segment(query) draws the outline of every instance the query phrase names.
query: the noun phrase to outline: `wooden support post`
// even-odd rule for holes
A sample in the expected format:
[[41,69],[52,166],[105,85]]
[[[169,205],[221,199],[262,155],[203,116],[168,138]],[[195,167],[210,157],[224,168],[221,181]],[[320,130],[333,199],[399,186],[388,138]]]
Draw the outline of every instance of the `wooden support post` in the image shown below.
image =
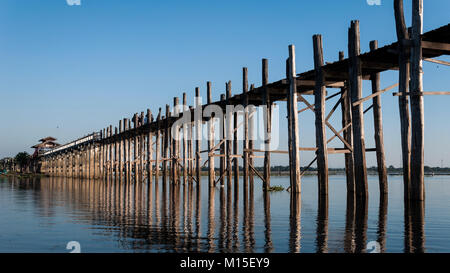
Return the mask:
[[318,190],[319,196],[328,196],[328,154],[325,118],[325,100],[326,96],[325,77],[322,67],[324,63],[323,56],[323,44],[321,35],[314,35],[313,38],[314,58],[315,74],[315,79],[316,81],[314,93],[315,99],[315,110],[314,108],[315,116],[316,140],[317,152],[316,150],[317,160],[318,182]]
[[[123,139],[123,166],[124,172],[123,177],[124,175],[124,181],[127,181],[128,175],[128,136],[124,136]],[[125,118],[123,120],[123,132],[127,132],[128,130],[128,120],[129,119]]]
[[233,161],[233,172],[235,196],[237,196],[238,191],[239,187],[239,158],[237,157],[238,153],[238,112],[234,110],[233,129],[234,134],[233,139],[233,156],[234,154]]
[[114,174],[115,179],[118,179],[119,175],[119,170],[118,153],[118,138],[117,140],[118,134],[118,129],[119,128],[115,127],[114,138]]
[[134,136],[133,155],[133,163],[135,164],[132,164],[134,168],[134,181],[137,182],[138,180],[138,137],[137,130],[136,130],[138,126],[138,116],[136,112],[133,117],[133,127],[134,131],[133,136]]
[[[251,108],[248,108],[248,113],[249,117],[248,121],[249,141],[248,148],[250,151],[248,154],[248,165],[250,166],[254,166],[254,157],[253,159],[254,154],[253,149],[254,151],[254,142],[255,138],[254,129],[255,121],[253,115],[253,114],[256,110],[252,104]],[[248,172],[249,178],[249,182],[250,186],[249,191],[252,192],[254,191],[254,173],[251,171]],[[250,91],[254,91],[254,84],[250,84]]]
[[109,128],[109,163],[109,172],[108,174],[109,178],[112,178],[113,174],[113,144],[112,140],[113,134],[112,125],[110,125]]
[[[225,157],[220,157],[220,181],[222,185],[224,184],[224,180],[225,164]],[[221,128],[220,129],[220,136],[221,140],[224,140],[225,138],[226,137],[225,114],[224,114],[220,123]],[[225,141],[223,141],[221,145],[220,146],[220,153],[221,155],[225,155],[226,151],[225,150]],[[225,101],[225,94],[221,94],[220,99],[222,102]]]
[[[232,111],[229,111],[229,109],[226,109],[226,132],[225,136],[226,140],[226,165],[227,181],[227,185],[230,189],[231,187],[232,171],[232,156],[231,158],[232,152]],[[230,81],[226,83],[226,106],[230,105],[232,104],[228,101],[231,97],[231,81]]]
[[167,176],[168,161],[169,155],[169,129],[168,122],[170,114],[169,106],[170,105],[166,104],[166,114],[164,130],[163,151],[163,163],[162,167],[163,175],[163,181],[166,182]]
[[269,93],[269,89],[267,88],[268,80],[268,59],[262,59],[262,80],[263,92],[262,90],[263,96],[262,103],[265,108],[264,111],[264,141],[265,145],[264,151],[265,149],[264,156],[264,163],[263,167],[264,169],[264,173],[263,190],[266,191],[270,188],[270,150],[271,138],[272,108],[272,104]]
[[[209,187],[210,189],[214,187],[215,177],[214,160],[215,160],[211,153],[214,152],[210,150],[214,147],[214,116],[211,116],[211,118],[208,123],[208,171]],[[211,82],[207,81],[207,104],[210,105],[212,104],[212,97]]]
[[119,172],[118,176],[119,180],[121,180],[123,175],[123,159],[124,155],[123,146],[123,138],[122,134],[124,130],[124,122],[125,121],[121,120],[119,122],[119,134],[121,135],[119,139],[119,161],[119,168],[118,166]]
[[[374,121],[375,141],[377,161],[379,179],[379,183],[380,195],[384,195],[388,193],[387,175],[387,171],[385,163],[384,143],[383,136],[382,114],[381,105],[381,97],[376,95],[373,99],[373,109]],[[372,93],[376,93],[380,91],[380,73],[377,73],[370,75],[370,78],[372,86]],[[370,50],[373,51],[378,48],[378,41],[370,41]]]
[[403,0],[395,0],[394,5],[396,26],[396,30],[398,41],[399,49],[399,85],[398,92],[404,95],[399,96],[399,109],[401,133],[402,159],[404,190],[404,199],[406,200],[410,198],[411,181],[411,130],[409,108],[409,100],[406,94],[409,90],[410,72],[409,51],[409,47],[405,47],[403,41],[409,39],[409,33],[408,33],[404,17]]
[[[195,155],[196,161],[196,180],[198,184],[200,184],[201,174],[201,156],[200,152],[201,148],[202,128],[202,116],[195,116],[194,118],[195,122],[196,136],[196,157]],[[201,106],[201,100],[198,87],[196,87],[195,90],[195,105],[196,109],[200,108]],[[197,111],[195,111],[199,113],[201,112]]]
[[[173,139],[172,160],[172,174],[173,182],[174,184],[178,184],[179,180],[179,170],[178,165],[179,153],[178,155],[179,147],[178,149],[179,141],[179,128],[173,125],[172,131],[174,135],[173,134]],[[179,98],[175,96],[174,101],[174,115],[175,117],[179,116]]]
[[249,134],[248,130],[249,124],[248,125],[249,120],[248,105],[248,70],[245,66],[243,69],[243,99],[242,103],[244,108],[244,128],[243,133],[244,137],[243,146],[243,181],[244,193],[247,193],[248,189],[248,180],[249,166],[248,162],[249,158],[249,151],[248,153],[249,145]]
[[[357,199],[360,198],[362,202],[367,199],[368,195],[367,182],[367,174],[365,152],[364,127],[363,109],[361,104],[352,107],[352,125],[354,141],[353,151],[354,159],[355,176],[356,186],[356,193]],[[349,81],[351,98],[352,103],[354,103],[361,99],[362,95],[362,73],[361,62],[359,58],[360,52],[360,40],[359,21],[352,21],[348,34],[349,34]]]
[[[153,172],[153,162],[152,164],[153,156],[153,132],[150,130],[147,136],[147,172],[148,184],[149,188],[152,182]],[[147,109],[147,124],[149,124],[153,121],[153,117],[150,109]]]
[[[189,122],[188,129],[188,143],[189,161],[189,173],[190,175],[189,182],[192,182],[193,178],[194,168],[194,160],[193,141],[193,127],[192,122]],[[193,108],[191,105],[188,110],[192,113],[193,112]]]
[[298,117],[296,76],[295,61],[295,46],[290,44],[289,49],[289,57],[287,71],[289,82],[289,90],[287,108],[288,106],[288,120],[289,152],[290,174],[290,186],[292,193],[301,193],[301,183],[300,166],[299,143]]
[[157,183],[159,179],[160,163],[160,142],[161,144],[160,138],[161,132],[160,134],[161,124],[161,108],[159,108],[157,119],[157,128],[155,134],[156,132],[156,140],[155,138],[156,143],[155,154],[156,152],[155,159],[155,179]]
[[[145,138],[143,133],[140,133],[138,138],[139,150],[138,149],[139,157],[139,173],[138,171],[140,181],[142,181],[144,176],[144,153],[145,143],[144,145]],[[141,113],[139,121],[139,127],[143,126],[144,124],[144,112],[141,112]]]
[[422,50],[421,36],[423,29],[423,0],[413,0],[412,9],[412,26],[411,39],[412,43],[411,52],[411,77],[410,90],[411,96],[410,100],[411,106],[411,200],[422,201],[425,199],[424,186],[424,121],[423,96],[419,95],[423,92],[423,81]]
[[[102,130],[100,130],[100,137],[101,141],[100,146],[100,155],[99,162],[100,178],[103,178],[104,176],[104,142],[105,134],[104,129]],[[74,163],[71,160],[72,164]]]
[[[341,89],[341,101],[342,123],[342,128],[347,128],[343,130],[343,139],[353,147],[353,141],[351,124],[352,120],[351,111],[351,98],[349,94],[348,81],[346,81],[344,85]],[[355,191],[354,168],[353,153],[346,153],[345,156],[346,181],[347,187],[347,195],[354,197]],[[339,54],[339,59],[340,61],[344,60],[344,52],[340,51]],[[346,147],[344,143],[344,148]]]
[[[185,185],[187,181],[188,173],[188,167],[189,163],[188,156],[189,158],[188,149],[188,134],[187,129],[188,131],[188,125],[187,123],[183,123],[183,184]],[[187,104],[187,95],[184,91],[183,96],[183,115],[189,113],[187,109],[186,110]]]

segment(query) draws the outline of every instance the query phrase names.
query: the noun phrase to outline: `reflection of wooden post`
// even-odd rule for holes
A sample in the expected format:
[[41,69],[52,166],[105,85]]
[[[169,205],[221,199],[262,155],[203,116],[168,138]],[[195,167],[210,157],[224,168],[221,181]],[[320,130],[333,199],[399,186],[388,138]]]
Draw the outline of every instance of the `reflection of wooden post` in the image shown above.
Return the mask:
[[[211,190],[214,186],[215,178],[214,161],[214,157],[210,154],[214,152],[210,150],[214,147],[214,116],[211,116],[211,117],[208,123],[208,168],[210,193],[210,197],[211,199]],[[208,80],[207,85],[207,105],[211,105],[212,101],[211,84]],[[212,192],[213,195],[214,193],[215,192]]]
[[248,105],[248,70],[245,66],[243,69],[243,102],[242,102],[244,109],[244,129],[243,136],[244,134],[243,149],[243,174],[244,192],[246,195],[248,187],[249,160],[249,152],[247,151],[249,148],[249,134],[248,130],[249,124],[249,115],[247,107]]
[[313,38],[314,55],[315,73],[315,80],[316,80],[314,93],[315,97],[315,106],[314,110],[315,114],[316,139],[317,151],[317,165],[319,190],[318,188],[319,195],[328,195],[328,155],[325,122],[325,99],[326,95],[325,76],[322,68],[323,64],[323,54],[322,35],[314,35]]
[[[377,96],[373,98],[373,110],[374,120],[375,142],[376,151],[378,170],[379,180],[380,194],[382,195],[388,193],[387,172],[385,162],[384,144],[383,137],[382,113],[381,106],[381,97]],[[380,91],[380,73],[375,73],[370,76],[371,81],[372,85],[372,93],[376,93]],[[378,41],[370,41],[370,48],[372,52],[378,48]]]
[[404,46],[403,40],[409,39],[409,35],[405,23],[403,7],[403,0],[395,0],[394,4],[396,27],[398,41],[399,59],[399,83],[398,92],[404,95],[399,96],[399,108],[401,132],[402,158],[403,170],[404,192],[404,198],[409,200],[410,196],[411,181],[410,180],[411,176],[410,167],[411,145],[411,134],[409,110],[409,100],[406,94],[409,90],[410,65],[409,60],[409,48]]
[[265,111],[264,116],[264,124],[265,129],[264,140],[265,145],[264,151],[265,149],[264,156],[264,174],[263,189],[267,191],[270,187],[270,153],[271,133],[272,103],[270,99],[269,91],[267,87],[268,81],[268,59],[262,59],[262,75],[263,95],[263,99],[262,103],[266,108],[263,110]]
[[[366,199],[368,195],[367,182],[367,176],[365,152],[364,124],[362,104],[356,106],[352,106],[352,123],[354,142],[353,149],[355,173],[356,189],[356,193],[359,198]],[[354,103],[360,100],[362,96],[362,73],[361,62],[359,58],[360,52],[360,42],[359,21],[352,21],[351,26],[348,33],[349,35],[349,79],[351,99],[352,103]]]
[[[149,186],[150,187],[151,182],[152,184],[153,165],[152,161],[153,157],[153,133],[150,128],[149,131],[147,138],[147,175]],[[153,120],[152,114],[150,109],[147,109],[147,124],[149,124],[154,121]]]
[[296,80],[295,57],[295,49],[294,45],[290,45],[289,48],[288,74],[289,82],[290,88],[289,86],[288,103],[287,102],[288,110],[288,120],[289,152],[290,174],[290,185],[292,193],[300,193],[301,191],[300,163],[299,148],[298,111],[297,108],[297,91]]
[[423,90],[423,77],[421,36],[423,28],[423,0],[413,0],[412,30],[411,37],[412,44],[411,53],[411,91],[411,140],[411,198],[414,200],[418,200],[423,201],[425,197],[424,190],[424,121],[423,98],[421,94]]
[[[346,81],[344,85],[341,89],[341,101],[342,123],[342,128],[348,128],[343,131],[343,137],[346,142],[353,146],[352,134],[351,121],[352,120],[351,113],[351,99],[349,95],[348,82]],[[354,171],[353,162],[353,153],[346,153],[345,156],[346,181],[347,183],[347,195],[354,195],[355,191]],[[340,61],[344,60],[344,52],[340,51],[339,54],[339,59]]]

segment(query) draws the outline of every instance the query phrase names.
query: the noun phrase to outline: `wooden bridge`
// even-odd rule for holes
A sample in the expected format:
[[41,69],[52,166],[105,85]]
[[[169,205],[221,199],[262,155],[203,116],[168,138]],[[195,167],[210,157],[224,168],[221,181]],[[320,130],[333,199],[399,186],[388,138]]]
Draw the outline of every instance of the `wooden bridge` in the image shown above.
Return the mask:
[[[195,88],[196,105],[182,109],[179,98],[174,98],[173,111],[166,104],[164,116],[161,107],[155,117],[150,110],[119,121],[117,128],[110,125],[105,129],[47,153],[39,158],[41,172],[54,176],[130,180],[142,181],[147,178],[150,184],[154,177],[170,178],[173,183],[200,182],[202,169],[207,163],[209,187],[227,181],[228,187],[239,185],[239,164],[242,160],[244,189],[253,185],[254,176],[259,176],[266,191],[270,186],[271,170],[270,172],[271,153],[283,153],[289,155],[290,171],[290,192],[301,193],[301,178],[305,171],[316,162],[318,171],[319,195],[324,197],[328,196],[328,154],[342,153],[345,157],[348,194],[364,201],[368,196],[366,160],[366,152],[376,152],[381,196],[388,193],[383,138],[382,110],[380,96],[398,86],[398,92],[392,94],[398,97],[399,103],[405,198],[418,201],[424,201],[424,120],[423,95],[448,95],[450,92],[424,92],[422,85],[422,60],[445,65],[450,64],[433,58],[450,54],[450,24],[422,34],[423,15],[422,0],[413,0],[412,28],[407,29],[404,18],[402,1],[394,1],[394,7],[398,41],[379,48],[376,40],[370,43],[370,51],[361,55],[359,21],[352,21],[348,30],[348,57],[344,58],[344,52],[339,52],[339,61],[325,64],[323,58],[322,39],[320,35],[313,35],[314,57],[314,69],[298,74],[295,67],[295,45],[289,45],[289,56],[286,61],[286,78],[272,83],[268,83],[268,59],[262,59],[262,86],[248,85],[247,68],[242,69],[242,91],[238,94],[231,95],[231,82],[227,82],[225,92],[218,101],[213,101],[211,82],[206,83],[207,104],[200,104],[200,88]],[[276,101],[287,101],[288,125],[288,151],[275,151],[269,149],[271,142],[272,107]],[[299,136],[298,115],[307,110],[315,113],[316,147],[299,147]],[[253,126],[253,113],[263,105],[265,113],[265,150],[254,149]],[[214,117],[199,116],[196,110],[204,110],[213,104],[224,110],[230,105],[243,105],[242,111],[226,112],[220,122],[220,128],[214,128]],[[365,148],[364,116],[370,109],[374,115],[375,148]],[[383,89],[380,85],[381,71],[398,70],[399,82]],[[313,161],[301,170],[300,165],[300,151],[315,151],[316,155]],[[328,122],[339,106],[341,110],[342,128],[335,128]],[[372,95],[362,98],[362,80],[371,81]],[[205,123],[208,127],[207,150],[202,150],[202,127]],[[254,157],[264,157],[263,173],[259,173],[254,165]],[[337,137],[342,143],[342,148],[332,148],[327,145]],[[326,101],[335,97],[340,98],[327,113]],[[242,126],[244,140],[238,140],[237,131]],[[215,156],[221,159],[216,173]],[[373,102],[368,108],[362,109],[365,101]],[[334,133],[329,139],[326,134],[327,127]],[[183,93],[182,104],[187,105],[187,95]],[[238,115],[243,115],[243,124],[238,124]],[[186,117],[190,118],[180,125],[176,122]],[[313,96],[314,102],[309,103],[305,96]],[[336,93],[328,94],[326,89],[336,89]],[[214,141],[217,133],[221,141]]]

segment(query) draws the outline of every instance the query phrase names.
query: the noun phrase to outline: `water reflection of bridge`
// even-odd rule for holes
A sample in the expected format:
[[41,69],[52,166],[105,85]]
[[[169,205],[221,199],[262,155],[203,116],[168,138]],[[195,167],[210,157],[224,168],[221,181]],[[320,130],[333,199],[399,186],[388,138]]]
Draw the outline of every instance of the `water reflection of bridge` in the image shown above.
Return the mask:
[[[64,205],[76,211],[81,210],[89,213],[76,214],[81,219],[76,219],[102,228],[97,229],[107,236],[116,236],[121,248],[133,251],[173,252],[278,252],[273,243],[270,196],[264,192],[258,191],[262,198],[264,230],[264,236],[256,238],[255,231],[255,195],[253,186],[238,195],[227,187],[209,188],[203,184],[209,193],[202,195],[200,184],[175,185],[161,180],[152,184],[142,183],[128,183],[124,181],[107,182],[99,180],[84,180],[51,177],[27,181],[15,179],[12,183],[17,188],[26,190],[31,188],[36,191],[35,201],[40,213],[51,213],[51,206],[61,205],[54,200],[65,200]],[[345,227],[342,250],[349,253],[365,252],[367,245],[368,214],[367,206],[358,206],[355,200],[347,199]],[[424,252],[424,207],[404,207],[404,252]],[[302,233],[301,228],[301,199],[294,197],[290,199],[289,236],[289,252],[301,252]],[[328,252],[328,209],[324,200],[318,200],[316,228],[315,251],[321,253]],[[378,215],[377,238],[381,252],[386,252],[387,208],[387,201],[380,197]],[[264,240],[264,245],[257,247],[257,240]],[[202,204],[207,206],[205,212],[202,216]]]

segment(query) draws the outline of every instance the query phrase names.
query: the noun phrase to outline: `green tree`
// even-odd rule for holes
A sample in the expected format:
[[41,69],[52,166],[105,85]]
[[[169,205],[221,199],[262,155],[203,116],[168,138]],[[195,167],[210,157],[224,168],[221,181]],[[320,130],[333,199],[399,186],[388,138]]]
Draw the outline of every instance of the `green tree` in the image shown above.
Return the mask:
[[30,155],[26,152],[20,152],[15,156],[15,160],[16,162],[20,167],[21,172],[23,172],[23,168],[27,165],[30,159]]

